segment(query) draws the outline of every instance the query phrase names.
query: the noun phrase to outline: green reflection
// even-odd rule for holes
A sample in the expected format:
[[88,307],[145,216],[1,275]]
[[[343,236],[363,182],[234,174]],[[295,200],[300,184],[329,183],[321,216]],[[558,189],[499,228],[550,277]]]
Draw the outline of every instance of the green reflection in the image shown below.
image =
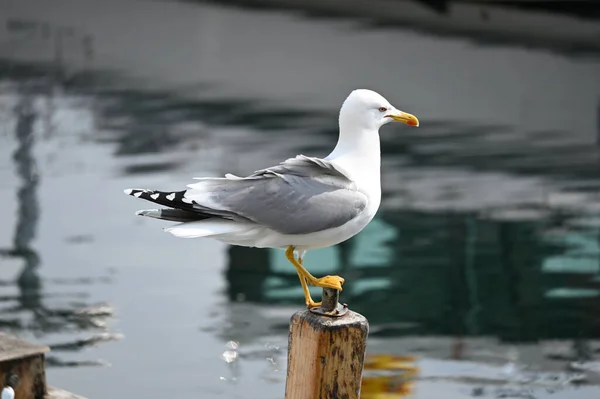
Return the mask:
[[[551,338],[593,337],[600,333],[599,327],[592,315],[598,305],[593,301],[600,294],[598,227],[571,228],[549,236],[557,221],[544,219],[533,221],[504,221],[486,220],[469,213],[429,213],[384,211],[359,235],[341,245],[310,251],[305,260],[306,267],[316,275],[339,273],[347,279],[340,299],[356,311],[367,315],[373,326],[384,326],[374,334],[388,336],[420,334],[466,336],[491,335],[507,341],[534,341]],[[282,252],[276,250],[229,247],[230,261],[228,266],[229,294],[231,299],[242,298],[257,303],[302,305],[302,293],[294,269],[288,265]],[[399,330],[394,324],[398,322],[409,323]],[[319,288],[311,292],[318,297]]]

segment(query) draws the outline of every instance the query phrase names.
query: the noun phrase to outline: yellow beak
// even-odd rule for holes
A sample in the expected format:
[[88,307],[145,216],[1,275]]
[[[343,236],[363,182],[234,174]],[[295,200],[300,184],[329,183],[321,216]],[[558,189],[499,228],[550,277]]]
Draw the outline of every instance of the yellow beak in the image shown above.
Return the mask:
[[413,115],[405,112],[399,111],[399,113],[397,114],[393,114],[387,115],[385,116],[391,118],[395,121],[404,123],[408,125],[409,126],[413,126],[418,127],[419,125],[419,121],[416,116]]

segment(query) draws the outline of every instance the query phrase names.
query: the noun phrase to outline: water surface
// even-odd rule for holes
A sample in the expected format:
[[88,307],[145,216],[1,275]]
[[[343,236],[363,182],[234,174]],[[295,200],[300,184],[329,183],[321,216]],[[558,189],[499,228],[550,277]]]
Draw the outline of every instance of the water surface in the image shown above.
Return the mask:
[[[132,216],[144,204],[121,194],[126,187],[178,189],[200,175],[245,174],[300,153],[324,157],[335,143],[337,109],[352,88],[371,87],[422,121],[419,129],[386,126],[382,131],[384,199],[379,214],[363,233],[341,245],[311,252],[305,262],[314,275],[340,273],[347,279],[341,299],[370,320],[369,364],[365,374],[364,399],[387,390],[415,398],[514,397],[549,398],[589,398],[600,393],[600,177],[599,146],[600,62],[594,55],[577,56],[509,45],[483,45],[461,38],[444,38],[397,28],[375,29],[350,20],[301,17],[291,13],[218,7],[214,5],[160,2],[56,0],[52,6],[32,0],[1,3],[0,84],[0,200],[4,210],[1,229],[0,328],[53,347],[48,363],[49,382],[88,397],[279,398],[283,396],[288,319],[302,305],[302,295],[294,270],[279,251],[231,247],[210,241],[176,239],[160,231],[167,223]],[[404,366],[384,380],[381,355],[403,356]]]

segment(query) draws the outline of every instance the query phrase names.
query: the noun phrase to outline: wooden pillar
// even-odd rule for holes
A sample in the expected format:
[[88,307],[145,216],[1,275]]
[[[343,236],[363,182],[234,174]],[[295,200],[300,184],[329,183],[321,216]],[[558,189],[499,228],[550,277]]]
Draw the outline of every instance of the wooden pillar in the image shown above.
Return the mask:
[[332,289],[323,289],[323,307],[298,312],[292,316],[289,333],[288,364],[286,384],[285,399],[359,399],[369,323],[366,318],[338,304],[339,292]]
[[14,393],[14,399],[85,399],[81,397],[60,389],[51,387],[47,387],[45,373],[45,353],[49,351],[48,347],[29,343],[10,335],[4,333],[0,333],[0,392],[6,387],[5,394],[8,398]]
[[6,386],[10,386],[14,389],[15,397],[19,399],[43,399],[46,394],[45,367],[45,354],[49,349],[48,347],[31,344],[4,333],[0,333],[0,390]]

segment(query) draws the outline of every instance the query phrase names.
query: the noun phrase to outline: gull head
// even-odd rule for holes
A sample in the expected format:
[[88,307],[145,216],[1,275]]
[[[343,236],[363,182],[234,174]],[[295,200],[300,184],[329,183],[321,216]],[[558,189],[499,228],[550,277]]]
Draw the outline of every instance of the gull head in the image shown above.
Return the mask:
[[414,115],[404,112],[396,108],[392,105],[381,95],[371,90],[363,89],[358,89],[351,92],[342,105],[340,112],[340,128],[344,126],[372,130],[377,130],[382,126],[390,122],[401,122],[411,126],[419,126],[419,121]]

